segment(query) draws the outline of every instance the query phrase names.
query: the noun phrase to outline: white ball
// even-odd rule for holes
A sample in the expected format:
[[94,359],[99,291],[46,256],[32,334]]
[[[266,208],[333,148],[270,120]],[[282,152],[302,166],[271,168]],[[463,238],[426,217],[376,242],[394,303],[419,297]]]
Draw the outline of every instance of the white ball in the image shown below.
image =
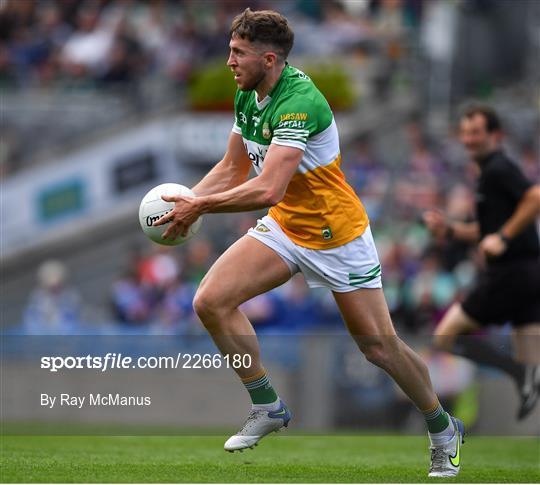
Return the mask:
[[199,231],[202,221],[202,217],[199,217],[190,227],[186,237],[178,236],[173,240],[167,239],[162,239],[162,235],[170,224],[168,224],[152,227],[153,223],[174,208],[175,202],[166,202],[160,197],[163,195],[173,196],[178,195],[196,197],[191,189],[182,185],[174,183],[164,183],[153,188],[145,195],[141,202],[139,209],[139,222],[145,234],[153,241],[162,245],[173,246],[181,244],[189,240]]

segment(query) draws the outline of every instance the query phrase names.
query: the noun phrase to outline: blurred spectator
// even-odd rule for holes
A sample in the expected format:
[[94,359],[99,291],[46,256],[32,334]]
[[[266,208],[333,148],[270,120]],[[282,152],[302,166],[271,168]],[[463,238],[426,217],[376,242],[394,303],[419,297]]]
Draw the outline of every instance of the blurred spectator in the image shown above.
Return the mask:
[[152,244],[149,253],[140,253],[134,260],[133,266],[136,270],[137,285],[141,290],[140,298],[145,299],[153,316],[158,315],[160,311],[163,299],[167,290],[180,276],[183,266],[177,255],[172,247],[162,246],[156,244]]
[[410,123],[407,131],[411,147],[411,151],[405,172],[396,184],[395,192],[397,205],[404,214],[414,218],[423,210],[438,204],[440,178],[443,174],[443,169],[441,161],[428,147],[425,135],[417,123]]
[[257,332],[288,333],[295,332],[306,333],[324,323],[324,314],[321,306],[307,286],[302,275],[297,274],[282,286],[250,300],[242,305],[241,309],[257,328]]
[[203,326],[199,323],[194,313],[192,306],[193,298],[195,294],[196,286],[190,283],[185,282],[180,276],[168,285],[162,301],[159,306],[159,319],[161,328],[166,331],[172,331],[183,334],[202,334],[204,330]]
[[39,267],[37,275],[38,285],[31,293],[24,314],[24,327],[26,332],[32,334],[69,334],[76,330],[81,323],[81,299],[77,291],[67,284],[67,270],[64,264],[59,261],[50,260],[45,262]]
[[141,284],[134,269],[129,269],[126,273],[113,283],[111,294],[111,301],[115,318],[119,323],[134,326],[141,325],[149,323],[152,315],[152,295],[150,295],[148,289]]
[[284,331],[306,333],[321,324],[321,316],[320,307],[312,291],[310,291],[302,275],[297,273],[284,285],[277,289],[276,294],[278,298],[279,311],[278,318],[279,325]]
[[409,329],[419,333],[430,333],[433,327],[453,301],[456,293],[456,284],[453,275],[442,268],[439,254],[434,250],[429,250],[423,255],[419,271],[407,283],[405,303],[409,311],[406,323]]
[[184,277],[186,281],[196,285],[199,284],[214,261],[215,257],[213,245],[211,241],[202,237],[198,237],[196,241],[186,247],[187,254],[185,260],[185,264]]
[[157,54],[160,63],[167,76],[179,84],[187,81],[191,72],[200,60],[202,51],[202,44],[201,39],[192,22],[186,21],[177,21],[162,47]]
[[141,256],[137,265],[138,275],[142,284],[150,287],[154,287],[159,291],[177,279],[181,269],[180,264],[174,252],[173,248],[154,244],[151,247],[150,254]]
[[155,1],[142,4],[138,14],[134,15],[133,24],[139,41],[143,47],[151,56],[155,55],[165,44],[166,40],[166,33],[168,29],[166,16],[167,14],[164,1]]
[[146,60],[143,55],[142,48],[137,38],[130,25],[126,20],[122,20],[118,25],[113,42],[107,54],[103,69],[98,79],[105,83],[119,83],[132,84],[136,82],[140,77],[141,72],[145,69]]
[[[186,334],[200,333],[202,329],[192,309],[192,301],[197,287],[214,260],[214,253],[212,244],[201,236],[196,243],[187,245],[182,253],[171,247],[152,244],[147,252],[138,247],[134,248],[127,262],[128,268],[124,274],[114,282],[111,291],[111,297],[114,319],[123,324],[153,326],[159,331]],[[186,255],[180,260],[182,254]]]
[[277,290],[272,290],[272,291],[259,295],[246,302],[239,307],[245,313],[247,317],[256,329],[257,332],[271,328],[275,328],[279,325],[281,313],[284,310],[281,307],[279,295]]
[[77,18],[76,29],[67,40],[62,50],[61,57],[63,70],[72,77],[77,78],[91,77],[95,76],[105,63],[108,54],[113,45],[114,33],[110,26],[100,25],[100,12],[96,4],[88,4],[78,12]]
[[353,143],[351,151],[347,154],[344,169],[349,182],[360,196],[363,203],[372,221],[378,220],[383,210],[390,182],[390,175],[387,165],[378,160],[373,151],[372,141],[368,134],[360,137]]

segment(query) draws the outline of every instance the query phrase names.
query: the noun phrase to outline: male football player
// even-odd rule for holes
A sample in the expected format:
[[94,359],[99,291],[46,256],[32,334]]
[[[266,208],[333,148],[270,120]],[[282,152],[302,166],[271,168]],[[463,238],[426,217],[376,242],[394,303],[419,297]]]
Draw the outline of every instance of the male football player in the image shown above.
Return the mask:
[[[340,170],[341,159],[337,127],[330,106],[309,77],[285,61],[293,45],[294,35],[285,17],[274,11],[253,11],[247,9],[232,21],[228,64],[238,87],[235,102],[235,121],[224,158],[192,189],[198,197],[163,197],[175,203],[175,208],[155,224],[170,224],[162,236],[172,238],[182,233],[202,214],[250,211],[271,208],[264,217],[218,259],[201,283],[194,300],[195,310],[223,354],[251,354],[252,366],[235,370],[252,398],[252,409],[243,427],[225,443],[225,450],[232,451],[253,447],[265,435],[287,425],[291,417],[289,410],[273,387],[261,362],[258,344],[253,327],[238,307],[244,302],[284,283],[300,270],[310,287],[324,287],[331,290],[349,331],[368,360],[386,371],[424,414],[431,441],[431,476],[454,476],[459,472],[463,425],[444,411],[434,393],[426,364],[395,334],[381,286],[381,269],[365,209]],[[251,165],[259,176],[247,180]]]

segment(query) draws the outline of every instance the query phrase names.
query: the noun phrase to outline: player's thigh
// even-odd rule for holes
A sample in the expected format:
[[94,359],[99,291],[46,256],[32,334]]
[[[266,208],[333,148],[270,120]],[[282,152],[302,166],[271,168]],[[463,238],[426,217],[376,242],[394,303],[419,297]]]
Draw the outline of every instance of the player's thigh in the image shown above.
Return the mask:
[[335,300],[351,335],[356,336],[395,336],[396,333],[392,323],[386,301],[383,292],[382,288],[360,288],[360,289],[348,292],[333,292]]
[[460,303],[454,303],[448,310],[438,324],[434,332],[435,338],[435,346],[440,349],[450,350],[453,346],[455,340],[458,335],[467,334],[479,328],[479,324],[464,311]]
[[197,292],[197,297],[216,304],[234,307],[258,295],[266,292],[288,281],[291,276],[291,271],[285,262],[274,250],[252,237],[245,235],[228,248],[217,260],[203,279]]
[[514,327],[512,332],[516,359],[517,360],[522,363],[527,364],[540,365],[540,322],[522,325],[518,327]]

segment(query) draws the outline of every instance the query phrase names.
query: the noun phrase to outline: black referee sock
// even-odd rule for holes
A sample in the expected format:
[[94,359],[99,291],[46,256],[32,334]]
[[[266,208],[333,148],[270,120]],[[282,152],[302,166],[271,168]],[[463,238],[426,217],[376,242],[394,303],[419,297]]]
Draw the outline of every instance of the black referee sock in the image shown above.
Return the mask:
[[471,360],[476,363],[489,366],[494,367],[506,373],[514,379],[519,387],[521,386],[525,377],[525,366],[513,359],[511,355],[500,351],[491,344],[484,341],[477,336],[467,335],[459,335],[456,339],[453,351],[456,354]]

